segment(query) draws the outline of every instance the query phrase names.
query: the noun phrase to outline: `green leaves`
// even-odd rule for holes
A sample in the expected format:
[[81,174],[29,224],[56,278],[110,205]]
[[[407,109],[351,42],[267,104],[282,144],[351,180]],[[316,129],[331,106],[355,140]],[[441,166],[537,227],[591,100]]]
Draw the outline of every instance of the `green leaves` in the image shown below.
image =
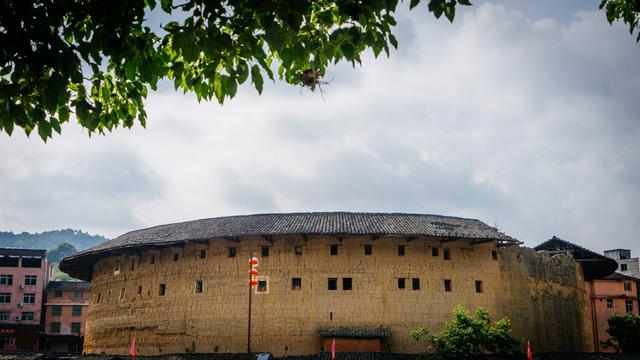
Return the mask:
[[263,89],[263,80],[262,76],[260,72],[260,68],[256,65],[253,65],[251,69],[251,80],[259,94],[261,94]]
[[[602,0],[600,4],[600,8],[605,10],[607,19],[610,24],[612,24],[617,21],[621,21],[628,25],[630,34],[632,35],[639,29],[640,19],[640,1],[636,0]],[[638,31],[636,38],[636,42],[640,43],[640,31]]]

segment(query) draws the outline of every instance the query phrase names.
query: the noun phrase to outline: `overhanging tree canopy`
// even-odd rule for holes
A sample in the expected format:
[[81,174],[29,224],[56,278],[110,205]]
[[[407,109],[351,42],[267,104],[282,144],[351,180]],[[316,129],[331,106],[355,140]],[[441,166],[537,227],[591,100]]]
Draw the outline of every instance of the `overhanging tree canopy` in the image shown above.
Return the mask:
[[[238,86],[250,80],[260,94],[265,76],[272,80],[276,77],[289,83],[315,87],[328,65],[342,61],[360,63],[360,54],[370,48],[377,57],[383,50],[388,56],[389,46],[398,47],[391,30],[395,23],[394,12],[398,6],[398,0],[229,0],[223,1],[187,0],[62,0],[0,0],[0,129],[11,134],[15,126],[23,128],[27,135],[36,130],[45,142],[54,131],[61,133],[61,123],[68,122],[72,111],[79,123],[91,133],[109,131],[119,126],[132,127],[136,121],[145,127],[146,117],[143,101],[149,88],[155,90],[160,79],[169,79],[177,89],[195,93],[197,100],[214,98],[220,103],[236,94]],[[605,8],[610,21],[621,19],[628,23],[632,32],[637,28],[639,0],[603,0],[601,7]],[[468,0],[424,0],[429,11],[438,18],[443,15],[453,22],[457,5],[471,5]],[[158,29],[151,29],[146,18],[153,11],[164,13],[173,19]],[[408,5],[412,8],[420,4],[420,0],[410,0]]]

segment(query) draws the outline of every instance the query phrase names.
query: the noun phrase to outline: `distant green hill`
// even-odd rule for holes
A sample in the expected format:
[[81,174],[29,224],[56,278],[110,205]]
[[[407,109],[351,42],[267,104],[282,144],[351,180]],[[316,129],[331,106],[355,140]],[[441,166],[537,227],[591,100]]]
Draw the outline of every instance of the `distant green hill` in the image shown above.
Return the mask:
[[46,231],[41,233],[30,233],[26,232],[18,233],[0,231],[0,247],[11,247],[24,248],[43,249],[50,250],[62,243],[68,243],[74,245],[79,250],[83,250],[109,239],[99,235],[91,235],[79,230],[65,229],[61,230]]

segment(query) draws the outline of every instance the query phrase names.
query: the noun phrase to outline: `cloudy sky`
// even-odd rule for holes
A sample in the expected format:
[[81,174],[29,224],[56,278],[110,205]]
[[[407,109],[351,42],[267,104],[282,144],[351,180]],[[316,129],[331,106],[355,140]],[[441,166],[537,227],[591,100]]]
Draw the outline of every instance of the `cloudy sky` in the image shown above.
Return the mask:
[[148,129],[119,130],[104,136],[89,136],[73,123],[63,128],[63,134],[45,144],[36,136],[0,134],[0,230],[37,231],[70,227],[112,237],[137,228],[198,218],[247,213],[333,210],[432,213],[477,218],[533,246],[555,235],[599,251],[615,247],[630,248],[640,256],[640,48],[622,25],[609,26],[596,1],[522,1],[482,2],[460,12],[453,24],[429,16],[423,4],[409,14],[407,1],[398,17],[399,49],[388,58],[368,55],[360,68],[344,64],[330,69],[324,96],[280,83],[267,84],[261,97],[248,85],[222,107],[215,103],[198,103],[195,97],[165,89],[148,96]]

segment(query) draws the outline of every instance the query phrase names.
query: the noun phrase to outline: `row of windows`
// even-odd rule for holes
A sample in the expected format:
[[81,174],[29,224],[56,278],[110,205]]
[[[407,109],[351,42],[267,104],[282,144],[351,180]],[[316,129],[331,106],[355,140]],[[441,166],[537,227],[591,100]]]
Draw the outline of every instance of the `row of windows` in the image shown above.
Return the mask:
[[[21,268],[42,268],[42,258],[37,256],[33,257],[26,256],[22,257]],[[19,267],[19,256],[10,256],[4,255],[0,257],[0,267]]]
[[[629,299],[625,300],[625,311],[628,313],[630,313],[634,311],[633,307],[633,300],[632,300]],[[613,299],[608,299],[607,298],[606,303],[608,309],[613,309]]]
[[[61,329],[61,323],[59,322],[54,322],[50,323],[50,332],[53,333],[60,333]],[[79,322],[72,322],[71,325],[71,333],[73,334],[77,334],[81,333],[81,323]]]
[[[72,296],[75,298],[82,298],[84,294],[85,293],[81,290],[73,290],[74,295]],[[58,298],[64,297],[63,296],[64,290],[54,290],[53,293],[53,297]]]
[[[33,304],[35,303],[36,295],[35,293],[26,293],[24,294],[23,295],[23,299],[22,303],[29,304]],[[10,303],[11,301],[11,293],[0,293],[0,303]]]
[[[15,318],[17,319],[15,320],[31,321],[35,319],[35,313],[33,312],[23,312]],[[10,312],[8,311],[0,311],[0,321],[6,321],[10,320]]]
[[[256,288],[256,292],[268,292],[268,283],[267,278],[263,277],[258,279],[258,284]],[[341,278],[342,282],[342,290],[353,290],[353,279],[349,277]],[[296,291],[302,289],[302,278],[291,278],[291,290]],[[327,289],[333,291],[338,289],[338,278],[328,278],[328,282]],[[445,292],[452,292],[452,279],[443,279],[443,288]],[[420,278],[412,278],[411,280],[412,290],[420,290]],[[484,292],[482,280],[475,280],[475,290],[478,294]],[[405,289],[408,278],[398,278],[397,285],[398,289]],[[197,280],[195,283],[195,293],[203,293],[203,281]],[[162,283],[158,287],[158,296],[164,296],[166,293],[166,284]],[[126,297],[126,289],[122,288],[120,291],[119,299],[122,300]],[[100,303],[101,299],[101,293],[96,294],[96,303]],[[139,286],[137,292],[138,296],[142,294],[142,286]],[[111,290],[109,290],[107,294],[107,300],[110,300],[111,296]],[[80,308],[77,315],[80,315]]]
[[[227,257],[236,257],[238,253],[238,247],[227,247]],[[336,257],[339,253],[339,245],[335,244],[329,246],[329,254]],[[367,244],[363,246],[364,255],[367,256],[373,255],[373,245]],[[406,252],[406,245],[397,245],[397,256],[405,256]],[[451,253],[449,248],[442,248],[443,260],[451,260]],[[270,246],[261,246],[261,257],[268,257],[270,253]],[[302,246],[297,244],[294,248],[294,255],[302,255]],[[118,260],[115,265],[114,271],[114,275],[120,274],[121,268],[121,264]],[[433,257],[438,257],[440,252],[438,247],[431,247],[431,253]],[[200,249],[196,256],[202,259],[206,258],[206,249]],[[149,264],[155,264],[156,258],[155,254],[151,254],[149,257]],[[135,269],[136,258],[132,257],[130,265],[130,271]],[[176,262],[180,260],[180,254],[174,253],[172,256],[172,260]],[[497,251],[494,250],[491,252],[493,261],[498,259]],[[140,256],[139,265],[143,263],[143,258]]]
[[[0,274],[0,285],[13,285],[13,275],[11,274]],[[24,280],[24,286],[35,286],[37,283],[37,276],[35,275],[25,275]]]
[[[54,316],[61,316],[62,310],[62,306],[60,305],[52,305],[51,308],[51,315]],[[80,305],[72,305],[72,316],[81,316],[82,312],[82,306]]]

